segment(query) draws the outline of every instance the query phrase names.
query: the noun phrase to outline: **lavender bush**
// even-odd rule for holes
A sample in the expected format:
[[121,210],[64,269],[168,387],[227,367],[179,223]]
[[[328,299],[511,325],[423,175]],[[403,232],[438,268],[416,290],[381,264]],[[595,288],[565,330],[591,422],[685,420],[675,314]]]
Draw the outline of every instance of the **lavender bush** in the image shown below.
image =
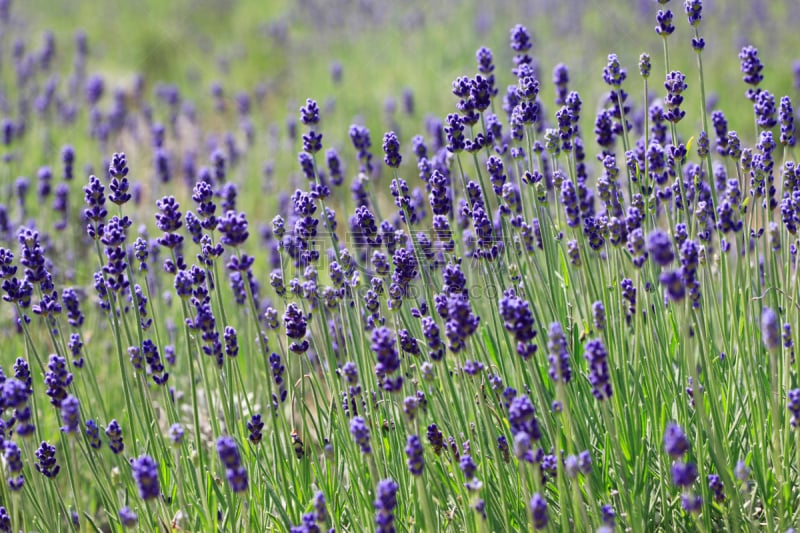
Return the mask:
[[[121,86],[113,74],[90,73],[90,39],[80,31],[69,49],[50,31],[37,41],[18,23],[26,13],[0,0],[1,97],[0,310],[0,531],[532,531],[788,531],[798,522],[800,394],[793,336],[800,324],[797,278],[800,167],[796,161],[795,102],[800,86],[774,81],[793,68],[747,42],[723,62],[738,84],[718,85],[706,59],[716,39],[703,31],[711,17],[730,17],[732,8],[705,9],[702,1],[644,3],[628,15],[660,46],[643,48],[637,62],[612,51],[595,68],[569,69],[570,56],[557,58],[550,77],[537,57],[537,36],[520,23],[495,43],[474,35],[475,58],[452,81],[428,72],[437,95],[406,89],[383,104],[383,117],[343,117],[335,99],[302,99],[281,124],[269,113],[276,105],[268,84],[245,91],[222,79],[197,96],[196,85],[158,82],[143,75]],[[365,1],[360,18],[341,20],[326,11],[312,23],[322,42],[336,25],[387,24]],[[344,89],[369,81],[351,78],[344,63],[332,60],[329,84]],[[289,27],[281,19],[265,29],[278,49],[292,52]],[[395,11],[410,29],[426,29],[418,11]],[[219,57],[223,72],[253,58]],[[345,110],[358,98],[339,94]],[[318,9],[307,1],[294,14]]]

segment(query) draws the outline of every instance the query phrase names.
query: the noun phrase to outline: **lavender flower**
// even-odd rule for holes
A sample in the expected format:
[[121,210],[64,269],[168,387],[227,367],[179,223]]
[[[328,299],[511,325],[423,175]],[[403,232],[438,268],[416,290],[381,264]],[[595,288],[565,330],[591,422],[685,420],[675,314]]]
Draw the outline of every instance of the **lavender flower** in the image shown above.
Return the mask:
[[200,219],[203,229],[210,230],[216,229],[217,225],[217,220],[215,214],[217,205],[213,202],[213,191],[210,184],[204,181],[200,181],[194,185],[192,199],[198,205],[197,212]]
[[533,525],[534,528],[538,530],[545,529],[549,523],[548,508],[546,500],[537,492],[531,499],[529,503],[529,508]]
[[578,241],[573,239],[567,242],[567,255],[570,259],[570,263],[577,268],[580,268],[582,265],[579,246]]
[[132,195],[129,192],[129,183],[127,177],[129,170],[127,166],[126,157],[124,153],[114,153],[109,168],[109,173],[111,180],[109,187],[111,193],[108,198],[113,204],[122,205],[131,199]]
[[550,364],[549,375],[555,382],[562,381],[567,384],[571,380],[572,374],[567,347],[567,341],[560,322],[552,322],[548,331],[548,349],[549,353],[548,360]]
[[272,353],[269,358],[269,362],[272,375],[272,378],[278,389],[277,393],[272,394],[273,409],[277,412],[278,404],[285,401],[287,396],[284,379],[285,367],[282,363],[281,358],[278,354]]
[[73,147],[69,145],[65,145],[62,149],[61,153],[61,157],[64,168],[64,172],[63,179],[70,182],[73,178],[73,166],[75,158],[75,153]]
[[452,294],[447,299],[447,318],[445,326],[445,333],[449,342],[448,346],[453,353],[458,353],[466,347],[466,341],[477,329],[480,322],[480,317],[474,314],[470,303],[466,296],[462,294]]
[[37,172],[38,187],[37,190],[40,202],[48,197],[52,191],[52,172],[50,168],[45,166],[40,168]]
[[429,357],[434,361],[440,361],[444,356],[444,345],[441,340],[440,334],[440,330],[435,321],[432,317],[428,316],[422,319],[422,327],[423,331],[429,351]]
[[183,427],[180,423],[176,423],[171,425],[169,429],[169,436],[171,443],[174,447],[179,447],[182,445],[185,434],[185,431]]
[[302,135],[303,151],[298,155],[302,166],[304,167],[304,172],[309,179],[313,179],[314,176],[313,163],[307,171],[304,166],[305,161],[312,161],[305,156],[319,152],[322,148],[322,134],[311,129]]
[[305,353],[308,349],[310,345],[308,340],[304,338],[306,334],[307,326],[306,318],[300,308],[294,303],[289,303],[283,317],[283,321],[286,328],[287,337],[294,340],[288,348],[295,353]]
[[398,168],[402,160],[402,158],[399,152],[400,146],[396,134],[392,131],[385,133],[383,144],[383,149],[385,154],[384,161],[386,165],[392,168]]
[[575,187],[571,180],[566,179],[562,182],[561,189],[561,201],[564,207],[566,215],[566,222],[569,227],[577,227],[579,224],[579,217],[580,213],[579,209],[578,200]]
[[374,502],[375,511],[376,511],[375,517],[376,533],[392,533],[395,531],[394,522],[394,511],[397,505],[397,492],[399,488],[398,484],[392,479],[384,479],[379,482],[376,488],[376,498]]
[[241,463],[241,459],[236,442],[231,437],[223,436],[218,439],[216,445],[217,452],[222,463],[226,471],[226,477],[234,493],[238,493],[246,491],[248,487],[248,480],[247,471]]
[[796,427],[800,426],[800,388],[796,389],[788,390],[787,397],[787,407],[792,415],[791,422],[792,427]]
[[405,294],[410,284],[418,275],[418,265],[417,260],[413,251],[406,248],[398,248],[392,258],[392,262],[395,268],[392,274],[392,281],[399,286],[404,294]]
[[682,457],[690,448],[690,446],[687,438],[681,427],[674,423],[670,422],[667,426],[664,435],[664,449],[671,457],[678,458]]
[[319,112],[319,108],[317,102],[311,99],[307,99],[305,105],[300,108],[301,123],[311,126],[318,124],[320,119]]
[[726,497],[724,491],[724,486],[721,479],[719,475],[715,474],[709,474],[707,477],[709,490],[711,490],[715,501],[721,503],[725,501]]
[[671,475],[673,484],[679,487],[690,487],[698,477],[698,473],[697,466],[693,463],[674,462],[671,468]]
[[685,75],[678,71],[673,71],[668,74],[664,85],[667,90],[667,95],[664,100],[665,108],[665,119],[676,124],[685,116],[686,112],[680,109],[683,99],[682,93],[689,87],[685,82]]
[[753,107],[758,126],[763,129],[770,129],[776,126],[777,123],[775,99],[774,95],[766,90],[762,90],[756,95]]
[[608,57],[608,62],[603,72],[603,79],[606,84],[617,90],[621,87],[622,83],[627,77],[627,73],[626,69],[622,68],[618,58],[616,54],[610,54]]
[[700,286],[697,277],[697,271],[699,263],[699,246],[692,240],[686,239],[680,247],[681,270],[680,270],[684,285],[688,292],[694,308],[700,308]]
[[762,341],[767,349],[771,351],[780,348],[781,342],[780,326],[777,314],[770,307],[764,307],[762,312],[761,323]]
[[370,432],[365,420],[362,417],[356,416],[350,420],[350,432],[354,440],[359,446],[363,454],[370,454],[372,450],[370,444]]
[[247,221],[243,212],[238,213],[234,211],[227,211],[224,216],[219,219],[217,228],[222,235],[220,240],[223,245],[235,248],[240,246],[246,241],[249,236]]
[[589,368],[589,381],[592,386],[592,393],[598,400],[602,401],[610,398],[612,394],[612,390],[607,359],[608,359],[608,354],[600,338],[588,341],[584,349],[584,358],[587,360]]
[[796,142],[794,119],[794,110],[790,98],[787,96],[783,96],[780,101],[780,106],[779,115],[781,127],[780,143],[784,146],[791,148],[795,146]]
[[523,359],[527,360],[535,354],[538,348],[534,341],[537,333],[534,327],[534,318],[528,302],[518,297],[513,289],[506,290],[499,303],[499,308],[500,314],[504,321],[504,328],[511,333],[517,342],[517,352]]
[[525,395],[517,395],[512,399],[508,409],[508,417],[509,423],[512,433],[515,437],[521,433],[525,433],[529,439],[536,440],[541,439],[541,433],[538,422],[535,416],[535,409],[529,398]]
[[647,249],[654,262],[663,267],[668,266],[673,261],[674,257],[673,247],[668,235],[664,232],[658,229],[653,231],[648,235],[647,244]]
[[164,385],[168,380],[169,374],[164,372],[165,369],[162,362],[158,348],[153,341],[149,339],[144,339],[142,346],[142,353],[149,368],[149,372],[153,380],[156,385]]
[[48,478],[55,478],[60,471],[60,465],[58,465],[55,457],[56,451],[56,447],[47,443],[44,440],[36,451],[35,454],[37,460],[35,464],[36,470]]
[[117,420],[113,419],[109,424],[105,432],[109,440],[109,446],[113,453],[118,454],[122,452],[124,448],[124,445],[122,435],[122,430]]
[[89,419],[85,424],[85,434],[89,442],[89,445],[94,449],[99,449],[102,445],[99,434],[99,428],[94,420]]
[[327,506],[324,494],[319,490],[315,495],[313,499],[313,514],[315,522],[319,524],[325,524],[328,520],[328,513]]
[[716,146],[717,153],[721,155],[727,155],[728,145],[727,137],[728,131],[728,124],[724,114],[720,111],[714,111],[711,115],[712,124],[714,128],[717,137]]
[[[45,293],[53,293],[50,297],[55,305],[57,299],[51,274],[48,270],[43,247],[40,242],[40,234],[36,231],[25,227],[21,227],[18,233],[17,239],[21,247],[20,264],[24,267],[25,282],[38,287]],[[55,313],[59,313],[62,307],[56,306],[49,310]],[[34,310],[36,313],[36,306],[34,306]],[[44,299],[41,305],[44,305]]]
[[301,516],[301,524],[290,528],[290,533],[303,533],[316,532],[320,531],[319,527],[316,522],[315,518],[314,513],[306,513]]
[[12,441],[5,441],[3,449],[4,455],[3,455],[8,473],[6,478],[10,490],[14,492],[18,492],[23,488],[24,482],[24,477],[22,472],[23,466],[20,449],[16,442]]
[[80,416],[79,409],[79,400],[70,394],[61,402],[61,417],[63,425],[60,430],[65,433],[78,433],[79,429],[79,421]]
[[[5,409],[13,410],[13,415],[8,418],[8,424],[9,428],[13,427],[16,434],[20,437],[27,437],[33,434],[35,427],[31,422],[32,416],[31,406],[26,405],[32,393],[29,386],[25,381],[18,378],[14,379],[6,379],[0,371],[0,380],[4,378],[6,382],[0,383],[0,413]],[[5,424],[0,423],[0,447],[2,446]]]
[[467,482],[465,485],[468,490],[475,491],[479,489],[482,485],[480,481],[476,477],[477,466],[469,453],[466,453],[459,458],[459,465],[464,475]]
[[136,527],[138,523],[138,515],[127,506],[125,506],[120,509],[119,514],[120,522],[123,526],[123,527],[131,529]]
[[414,355],[419,355],[420,351],[417,339],[413,337],[409,331],[405,329],[403,329],[398,332],[398,341],[402,350],[407,353]]
[[526,27],[518,24],[511,29],[510,34],[510,46],[513,51],[520,52],[527,52],[532,46],[531,37]]
[[738,161],[742,154],[741,142],[736,131],[729,131],[727,135],[727,139],[728,147],[727,155],[731,157],[734,161]]
[[332,184],[337,187],[342,184],[344,180],[342,165],[338,154],[335,149],[327,149],[325,156]]
[[381,383],[382,388],[390,392],[398,392],[402,387],[403,379],[401,375],[392,379],[391,375],[397,372],[400,366],[400,362],[396,347],[396,342],[394,336],[388,328],[382,326],[373,331],[371,339],[371,349],[376,353],[377,359],[377,363],[375,367],[375,371]]
[[133,478],[136,482],[140,497],[145,500],[151,500],[159,497],[161,492],[158,476],[158,465],[154,459],[146,454],[130,460]]
[[15,378],[21,382],[26,386],[28,395],[32,394],[32,379],[30,367],[26,360],[19,356],[15,361],[14,366]]
[[486,75],[491,75],[495,68],[493,62],[493,55],[491,50],[485,47],[480,47],[476,52],[476,61],[478,65],[478,71]]
[[605,330],[606,320],[606,314],[604,305],[601,301],[597,301],[593,303],[592,308],[593,324],[595,328],[599,331]]
[[11,519],[6,508],[0,505],[0,533],[12,533]]
[[239,351],[238,339],[236,330],[231,326],[226,326],[224,332],[225,352],[228,357],[235,357],[238,355]]
[[739,54],[739,58],[741,62],[741,70],[743,74],[743,79],[745,83],[754,87],[748,89],[747,94],[749,99],[754,100],[759,91],[758,86],[763,79],[763,75],[761,73],[763,69],[763,65],[758,56],[758,50],[752,46],[744,46]]
[[626,248],[630,255],[634,266],[641,269],[649,254],[645,249],[645,244],[643,232],[642,228],[636,228],[628,233],[628,239],[626,244]]
[[689,24],[692,26],[698,26],[702,18],[702,11],[703,7],[702,0],[685,0],[684,7],[685,5],[685,11],[688,17]]
[[465,146],[464,125],[460,116],[456,114],[451,114],[447,116],[447,125],[444,129],[447,139],[447,150],[452,153],[457,153],[464,150]]
[[255,445],[260,443],[263,437],[262,432],[264,425],[262,418],[260,414],[256,413],[250,419],[247,424],[247,428],[249,433],[248,437],[249,441]]
[[157,227],[165,233],[158,240],[158,244],[167,248],[173,249],[180,245],[183,241],[183,236],[177,233],[178,228],[183,227],[182,216],[179,210],[180,206],[173,196],[166,196],[156,202],[159,211],[155,216]]
[[48,387],[46,393],[51,398],[50,403],[57,408],[61,408],[63,401],[68,397],[67,389],[71,384],[73,380],[73,374],[67,371],[66,360],[62,357],[54,354],[49,357],[48,370],[45,376],[45,383]]
[[674,302],[681,302],[685,296],[685,288],[683,280],[680,273],[676,271],[665,271],[660,274],[659,279],[660,284],[663,286],[669,299]]
[[569,72],[567,66],[562,63],[558,63],[554,68],[553,73],[553,83],[556,88],[556,99],[555,101],[556,105],[562,105],[566,104],[566,99],[568,94]]
[[428,426],[426,436],[428,441],[431,445],[435,454],[440,456],[444,447],[444,438],[442,433],[439,429],[436,424],[432,424]]
[[702,510],[703,500],[702,496],[694,494],[689,493],[685,493],[681,495],[681,506],[684,511],[692,513],[698,513]]
[[673,20],[673,13],[669,10],[659,10],[656,17],[657,25],[655,28],[656,33],[665,39],[674,32],[675,26],[672,24]]
[[744,461],[739,460],[736,465],[734,469],[734,475],[738,481],[744,483],[748,481],[751,473],[749,468]]
[[371,146],[370,135],[369,131],[366,127],[355,125],[351,125],[349,132],[349,135],[354,146],[358,153],[358,158],[361,165],[361,172],[371,173],[373,168],[371,163],[372,155],[369,150]]
[[417,435],[410,435],[407,440],[407,444],[405,450],[407,457],[407,463],[410,473],[415,476],[421,475],[424,467],[423,450],[421,442]]
[[790,354],[790,359],[792,364],[794,364],[795,356],[791,325],[788,323],[784,323],[782,330],[782,336],[783,346]]

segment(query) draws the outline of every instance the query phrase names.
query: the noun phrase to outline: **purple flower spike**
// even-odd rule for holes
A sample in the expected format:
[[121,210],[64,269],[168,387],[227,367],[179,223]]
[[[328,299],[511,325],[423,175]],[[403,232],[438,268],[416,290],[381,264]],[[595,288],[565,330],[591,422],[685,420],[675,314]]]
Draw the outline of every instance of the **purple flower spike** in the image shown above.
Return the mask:
[[154,459],[147,455],[143,455],[131,460],[131,465],[133,472],[133,476],[138,488],[140,497],[145,500],[157,499],[160,495],[160,486],[158,476],[158,465]]

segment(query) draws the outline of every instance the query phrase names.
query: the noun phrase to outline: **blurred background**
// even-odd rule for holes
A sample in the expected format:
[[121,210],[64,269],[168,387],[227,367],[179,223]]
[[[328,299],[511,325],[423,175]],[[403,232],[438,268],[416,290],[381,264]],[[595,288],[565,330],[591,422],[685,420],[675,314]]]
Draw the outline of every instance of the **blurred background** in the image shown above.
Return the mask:
[[[645,50],[654,57],[654,80],[662,79],[661,39],[653,30],[658,3],[654,0],[618,0],[599,2],[591,0],[503,0],[488,2],[449,0],[444,2],[369,0],[82,0],[17,0],[12,3],[20,22],[32,35],[51,28],[65,60],[72,51],[75,31],[85,30],[89,45],[89,71],[106,75],[110,86],[131,84],[136,74],[143,74],[148,81],[178,84],[183,98],[193,100],[197,106],[210,105],[210,84],[220,82],[231,96],[240,91],[264,91],[265,120],[280,121],[308,97],[335,102],[338,115],[346,122],[359,113],[369,122],[385,117],[407,88],[412,90],[423,112],[440,115],[452,111],[456,100],[450,93],[450,82],[457,76],[474,73],[474,51],[484,45],[495,52],[500,88],[510,82],[511,52],[508,48],[508,29],[518,22],[528,27],[534,38],[534,52],[545,82],[549,81],[554,66],[561,61],[570,68],[570,85],[580,91],[586,104],[602,93],[601,73],[608,53],[615,52],[633,76],[639,54]],[[800,23],[800,2],[759,0],[707,0],[701,30],[707,41],[705,59],[721,106],[741,101],[737,53],[745,43],[757,46],[766,65],[766,83],[775,94],[788,94],[793,87],[792,61],[800,58],[796,40],[791,39]],[[682,3],[674,0],[665,6],[675,11],[676,32],[671,40],[674,66],[691,74],[695,64]],[[342,82],[336,89],[331,76],[331,66],[341,64]],[[543,82],[544,92],[553,89]]]
[[[569,89],[579,91],[583,100],[582,128],[591,132],[596,111],[602,107],[608,88],[601,80],[608,53],[617,53],[629,73],[626,85],[634,119],[643,117],[643,85],[636,66],[642,51],[652,55],[651,99],[662,96],[665,71],[661,39],[654,31],[656,10],[665,7],[674,10],[676,31],[670,38],[671,67],[687,73],[686,108],[699,108],[696,57],[690,45],[693,29],[687,24],[682,2],[673,1],[664,6],[653,0],[503,0],[488,2],[450,0],[443,2],[364,0],[81,0],[5,0],[11,22],[1,40],[6,48],[22,43],[26,57],[35,57],[52,32],[54,46],[52,65],[38,79],[39,88],[54,80],[61,89],[72,83],[71,95],[88,91],[88,82],[100,80],[98,101],[86,107],[83,93],[75,97],[75,117],[64,128],[46,128],[35,138],[41,148],[9,174],[33,175],[41,164],[58,166],[58,149],[68,143],[75,145],[80,178],[103,167],[113,151],[127,151],[134,173],[159,173],[147,128],[155,124],[188,119],[189,135],[167,139],[165,164],[175,176],[190,155],[197,166],[209,164],[209,155],[228,138],[244,155],[232,169],[240,185],[256,180],[265,192],[290,191],[303,180],[297,161],[298,139],[288,134],[306,97],[321,103],[325,147],[337,147],[346,162],[355,160],[347,131],[353,122],[370,128],[376,152],[384,131],[395,130],[407,150],[412,136],[426,133],[425,117],[443,118],[456,108],[450,85],[457,76],[475,74],[475,50],[484,45],[494,51],[499,99],[513,80],[509,28],[518,23],[529,28],[542,86],[543,117],[553,124],[555,90],[551,80],[554,67],[563,62],[569,69]],[[792,38],[800,22],[800,2],[756,0],[706,1],[700,30],[707,43],[703,53],[709,109],[724,109],[732,129],[739,129],[748,141],[752,133],[752,104],[745,99],[737,54],[745,43],[757,46],[765,66],[763,85],[776,95],[800,96],[800,51]],[[143,110],[146,123],[138,129],[103,126],[121,105],[131,118]],[[684,140],[700,132],[699,113],[693,113],[678,128]],[[270,219],[272,206],[245,201],[242,206]],[[13,87],[6,99],[5,116],[15,119]],[[78,70],[76,52],[81,46],[86,53]],[[14,70],[5,68],[6,83],[13,85]],[[354,166],[344,172],[348,181],[354,176]],[[249,121],[244,134],[239,119]]]

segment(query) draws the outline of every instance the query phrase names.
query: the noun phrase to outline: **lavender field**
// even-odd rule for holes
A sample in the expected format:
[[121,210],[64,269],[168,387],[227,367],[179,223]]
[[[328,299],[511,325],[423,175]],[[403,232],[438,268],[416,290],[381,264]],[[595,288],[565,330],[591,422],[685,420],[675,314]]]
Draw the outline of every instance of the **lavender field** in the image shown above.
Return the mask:
[[73,531],[313,532],[720,531],[791,531],[800,526],[800,367],[793,341],[800,327],[798,268],[800,186],[795,105],[800,97],[800,3],[759,1],[577,0],[394,2],[382,0],[0,1],[0,533]]

